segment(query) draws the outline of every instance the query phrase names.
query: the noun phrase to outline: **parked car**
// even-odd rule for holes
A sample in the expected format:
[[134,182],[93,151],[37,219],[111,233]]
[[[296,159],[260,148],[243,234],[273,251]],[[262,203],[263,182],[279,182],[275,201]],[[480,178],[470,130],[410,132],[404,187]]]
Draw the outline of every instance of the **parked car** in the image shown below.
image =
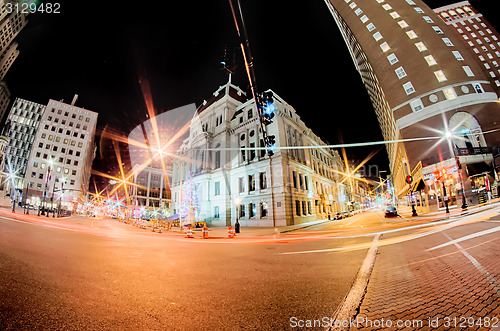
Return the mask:
[[385,212],[385,218],[397,217],[399,216],[395,207],[393,206],[387,206]]
[[334,216],[334,220],[338,220],[342,219],[342,214],[340,213],[336,213]]

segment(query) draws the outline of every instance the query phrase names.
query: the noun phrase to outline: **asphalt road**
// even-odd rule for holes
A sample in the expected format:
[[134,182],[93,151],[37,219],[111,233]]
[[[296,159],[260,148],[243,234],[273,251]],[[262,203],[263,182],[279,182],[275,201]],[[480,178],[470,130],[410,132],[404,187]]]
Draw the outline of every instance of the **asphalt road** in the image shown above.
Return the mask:
[[[62,222],[60,228],[54,220],[49,225],[13,220],[0,215],[0,329],[114,329],[223,330],[246,329],[274,330],[289,328],[291,318],[313,319],[331,316],[349,290],[366,253],[367,249],[319,254],[285,254],[281,253],[342,247],[371,242],[373,236],[330,238],[311,237],[306,239],[256,242],[251,240],[221,242],[185,240],[181,235],[152,233],[110,219],[92,220],[81,218]],[[291,239],[298,234],[289,234]]]

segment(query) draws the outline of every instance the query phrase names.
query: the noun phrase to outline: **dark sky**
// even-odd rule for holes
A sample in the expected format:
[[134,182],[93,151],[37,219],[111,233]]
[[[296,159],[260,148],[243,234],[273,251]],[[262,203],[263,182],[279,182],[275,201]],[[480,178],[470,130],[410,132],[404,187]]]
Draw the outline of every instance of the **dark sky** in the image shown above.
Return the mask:
[[[33,14],[28,17],[28,25],[16,39],[20,55],[5,78],[13,96],[45,104],[49,99],[64,100],[69,103],[75,93],[80,94],[77,105],[100,113],[98,127],[102,129],[106,124],[126,134],[144,118],[145,106],[138,81],[141,75],[149,79],[156,109],[161,112],[195,102],[197,106],[227,80],[227,75],[219,67],[226,45],[231,55],[234,49],[239,66],[233,79],[242,89],[247,89],[248,83],[244,72],[234,24],[228,0],[127,2],[101,1],[90,6],[88,2],[61,0],[61,14]],[[323,1],[241,0],[250,38],[259,89],[264,90],[270,88],[293,106],[304,121],[319,137],[332,144],[337,143],[339,132],[346,143],[379,140],[383,139],[366,92],[333,19]],[[472,4],[494,24],[493,9],[497,1],[471,0]],[[353,159],[363,159],[373,147],[348,150]],[[372,162],[387,169],[387,158],[384,148]],[[426,1],[432,7],[442,6],[453,1]]]

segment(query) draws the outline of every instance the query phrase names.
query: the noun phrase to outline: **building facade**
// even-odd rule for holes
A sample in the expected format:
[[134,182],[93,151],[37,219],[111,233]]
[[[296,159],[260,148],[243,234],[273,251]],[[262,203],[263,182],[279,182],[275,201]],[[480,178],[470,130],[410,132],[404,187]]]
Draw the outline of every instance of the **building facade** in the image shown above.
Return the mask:
[[25,198],[30,205],[46,204],[50,209],[57,203],[67,209],[72,209],[74,204],[78,203],[83,204],[88,190],[93,158],[95,157],[95,148],[94,139],[98,114],[89,110],[75,106],[76,95],[71,105],[50,99],[42,116],[34,139],[27,166],[25,177]]
[[5,174],[13,174],[12,180],[5,182],[6,192],[10,192],[11,185],[14,184],[15,189],[22,191],[25,186],[24,181],[28,160],[42,116],[47,106],[23,99],[16,98],[8,115],[3,130],[3,134],[7,139],[7,145],[4,152],[4,156],[2,164],[2,169]]
[[0,0],[0,122],[1,122],[10,103],[10,93],[3,79],[10,67],[17,57],[19,53],[17,49],[17,43],[13,42],[14,39],[18,34],[27,24],[27,14],[19,12],[11,6],[17,2],[9,0]]
[[218,226],[234,225],[237,220],[242,226],[283,226],[332,217],[334,213],[346,210],[347,190],[340,182],[340,174],[343,170],[343,164],[337,152],[330,149],[303,123],[293,108],[274,93],[275,118],[267,128],[267,134],[275,136],[277,149],[271,159],[267,154],[262,137],[259,120],[253,99],[248,100],[244,92],[230,81],[218,89],[211,98],[200,106],[191,120],[189,134],[173,158],[172,201],[172,212],[186,218],[186,201],[195,201],[195,221],[205,221]]
[[[355,65],[364,83],[373,104],[385,141],[415,139],[415,141],[391,142],[386,145],[397,197],[402,197],[419,187],[407,185],[406,176],[413,175],[415,183],[422,183],[425,177],[443,168],[451,169],[456,162],[455,157],[458,146],[485,147],[498,144],[499,134],[482,135],[489,130],[500,120],[497,88],[475,56],[443,19],[420,0],[391,1],[379,0],[361,2],[350,0],[325,0],[343,36]],[[488,162],[493,156],[485,149],[478,149],[475,155],[460,156],[460,162],[464,165]],[[457,189],[447,187],[448,191],[458,195]],[[470,182],[466,182],[466,189],[470,189]],[[467,178],[467,171],[462,174]]]

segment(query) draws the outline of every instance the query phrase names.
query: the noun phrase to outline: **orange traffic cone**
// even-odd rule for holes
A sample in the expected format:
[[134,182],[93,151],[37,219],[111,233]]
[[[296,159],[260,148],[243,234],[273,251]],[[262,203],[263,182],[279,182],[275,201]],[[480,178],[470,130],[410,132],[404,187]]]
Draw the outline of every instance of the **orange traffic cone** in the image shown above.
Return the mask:
[[202,230],[203,238],[204,239],[208,239],[208,228],[206,222],[204,222],[204,225]]
[[186,237],[189,238],[193,238],[193,231],[191,226],[188,226],[186,232]]
[[230,238],[234,238],[234,228],[233,230],[232,226],[228,226],[227,229],[227,237]]

